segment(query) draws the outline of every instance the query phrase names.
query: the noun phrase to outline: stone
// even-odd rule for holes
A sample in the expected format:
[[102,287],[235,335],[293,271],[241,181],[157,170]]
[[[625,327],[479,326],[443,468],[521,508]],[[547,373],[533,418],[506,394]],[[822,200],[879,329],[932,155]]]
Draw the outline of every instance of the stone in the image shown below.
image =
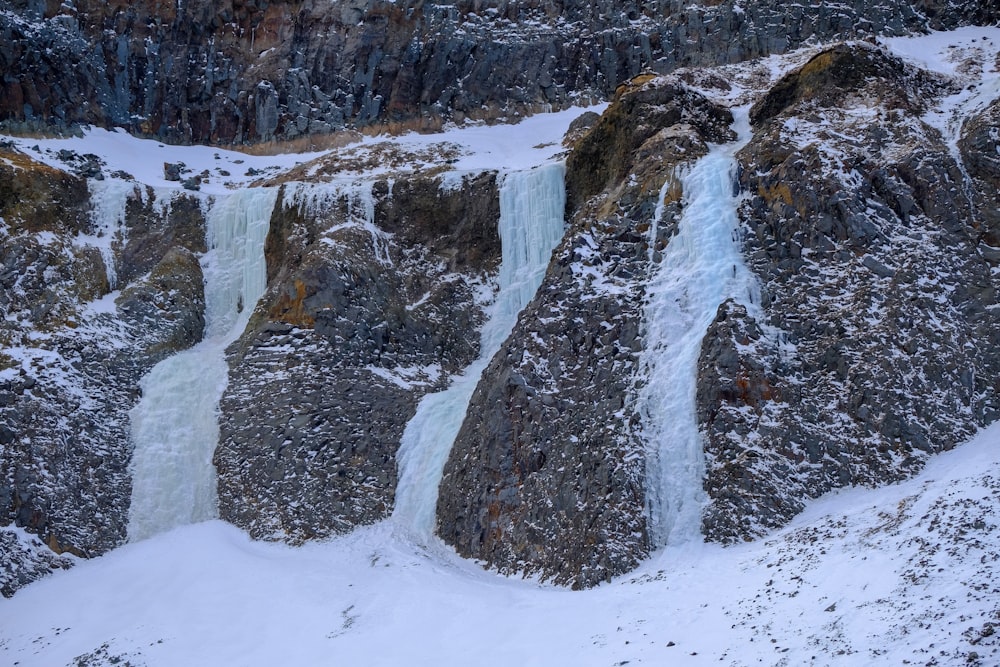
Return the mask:
[[470,11],[469,3],[349,2],[332,11],[320,0],[249,2],[192,0],[176,5],[145,0],[122,6],[88,2],[76,8],[49,2],[41,16],[21,2],[0,16],[0,31],[9,36],[0,46],[0,62],[8,63],[0,90],[0,126],[12,130],[67,129],[80,124],[116,126],[171,142],[240,143],[284,141],[357,127],[394,131],[439,129],[446,121],[496,121],[611,97],[616,86],[644,72],[669,73],[680,67],[717,65],[785,51],[810,43],[998,22],[997,5],[974,0],[860,1],[799,5],[789,21],[787,4],[771,0],[746,4],[736,0],[633,2],[626,7],[608,0],[553,3],[499,3],[496,12]]
[[168,181],[180,181],[183,165],[174,163],[169,163],[165,162],[163,166],[164,178]]
[[221,515],[259,539],[279,539],[295,543],[341,533],[386,518],[393,508],[397,475],[396,453],[405,427],[424,393],[441,389],[478,355],[478,330],[485,318],[473,287],[496,272],[500,251],[498,232],[499,206],[496,173],[466,176],[457,187],[445,186],[439,177],[418,175],[370,184],[375,213],[371,224],[387,236],[378,238],[352,218],[366,192],[343,190],[313,213],[283,193],[274,214],[265,247],[269,287],[254,314],[249,329],[229,351],[230,382],[221,402],[220,442],[215,454]]
[[[826,50],[776,84],[754,107],[755,136],[740,154],[740,185],[746,196],[740,212],[745,257],[769,300],[753,315],[731,303],[722,306],[703,343],[698,382],[698,419],[705,436],[709,504],[702,521],[706,538],[727,542],[751,539],[787,522],[811,498],[844,485],[879,484],[915,473],[930,453],[949,448],[995,417],[1000,360],[996,352],[995,282],[987,257],[975,251],[983,233],[984,197],[968,197],[976,188],[952,188],[965,177],[941,136],[915,120],[922,112],[923,100],[946,92],[939,84],[869,46],[853,45]],[[882,122],[860,121],[850,111],[859,105]],[[968,141],[965,161],[983,160],[975,141]]]
[[[0,159],[0,272],[0,308],[9,318],[0,329],[0,368],[21,367],[9,388],[0,387],[4,399],[0,411],[0,543],[5,555],[0,585],[5,595],[56,567],[69,566],[63,553],[86,557],[98,555],[124,543],[130,493],[128,412],[139,398],[138,380],[160,359],[201,339],[204,303],[200,263],[189,246],[204,251],[203,219],[198,203],[175,197],[161,207],[136,191],[127,199],[124,225],[110,245],[120,295],[116,312],[87,313],[84,305],[109,293],[109,271],[101,250],[80,240],[96,234],[97,227],[86,182],[78,176],[33,161],[7,148]],[[21,348],[27,360],[9,358],[4,352],[9,346]],[[14,533],[17,541],[7,551],[7,539]]]
[[477,559],[502,572],[530,574],[577,588],[593,586],[631,569],[650,551],[644,505],[645,454],[629,392],[637,378],[638,332],[651,247],[667,243],[680,211],[679,182],[671,189],[659,235],[650,239],[650,223],[663,184],[675,178],[675,169],[707,152],[706,140],[727,140],[731,115],[675,79],[652,80],[647,77],[625,86],[591,129],[576,141],[567,161],[567,214],[570,225],[534,301],[524,310],[511,336],[485,370],[446,465],[437,508],[437,533],[463,556]]

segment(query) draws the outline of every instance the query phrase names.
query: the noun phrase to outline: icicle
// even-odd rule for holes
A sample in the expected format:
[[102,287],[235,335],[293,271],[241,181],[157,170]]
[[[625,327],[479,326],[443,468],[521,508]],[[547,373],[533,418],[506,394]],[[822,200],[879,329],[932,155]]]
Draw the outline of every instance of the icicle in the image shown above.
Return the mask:
[[133,484],[128,531],[130,541],[137,541],[181,525],[217,516],[216,479],[211,460],[219,437],[217,406],[229,378],[224,349],[243,332],[254,307],[266,287],[266,267],[263,250],[277,189],[249,189],[218,199],[208,211],[207,238],[211,250],[202,258],[206,298],[206,337],[200,344],[161,361],[142,381],[143,397],[131,413],[132,438],[135,447],[131,465]]
[[[736,199],[733,194],[735,152],[751,138],[746,109],[734,110],[739,142],[713,147],[682,179],[685,205],[676,235],[671,238],[647,287],[648,302],[644,312],[645,348],[640,363],[646,381],[637,398],[643,422],[643,436],[647,449],[647,492],[650,533],[655,546],[680,543],[699,536],[703,503],[704,454],[696,416],[697,366],[702,340],[721,303],[730,297],[749,306],[757,285],[743,261],[738,241]],[[654,220],[653,231],[661,220]]]
[[499,275],[499,291],[481,335],[480,357],[455,379],[447,390],[425,396],[405,430],[398,455],[399,474],[393,519],[418,539],[427,541],[433,534],[439,485],[447,459],[483,370],[510,334],[521,310],[530,302],[542,281],[552,251],[564,235],[564,164],[554,163],[531,170],[506,174],[500,189],[500,235],[502,246],[502,257]]

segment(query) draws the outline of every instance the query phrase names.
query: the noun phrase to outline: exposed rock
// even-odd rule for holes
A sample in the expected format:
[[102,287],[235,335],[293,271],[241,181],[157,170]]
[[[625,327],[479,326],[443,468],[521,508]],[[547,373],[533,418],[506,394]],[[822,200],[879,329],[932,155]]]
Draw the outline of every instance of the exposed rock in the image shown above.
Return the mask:
[[[630,394],[636,379],[644,280],[650,270],[650,256],[667,241],[676,225],[680,195],[674,169],[706,152],[705,140],[725,141],[732,116],[675,80],[645,80],[620,89],[618,98],[574,148],[567,161],[569,232],[557,250],[536,298],[522,314],[512,334],[484,372],[446,466],[437,509],[438,534],[461,553],[508,573],[534,573],[574,587],[590,586],[633,568],[649,549],[644,508],[644,456]],[[674,181],[657,239],[650,239],[650,225],[661,189],[667,180]]]
[[168,181],[180,181],[183,165],[175,163],[167,163],[165,162],[163,166],[164,178]]
[[[67,562],[55,554],[97,555],[123,543],[131,485],[127,469],[130,453],[128,412],[138,398],[138,380],[157,360],[200,339],[204,304],[200,264],[190,250],[156,237],[158,229],[169,239],[186,238],[185,224],[204,225],[197,203],[192,211],[181,199],[165,203],[162,222],[152,206],[124,183],[126,220],[111,242],[111,255],[81,239],[97,238],[109,230],[109,221],[95,219],[86,180],[35,162],[16,152],[4,152],[0,164],[0,304],[4,317],[0,319],[0,527],[12,524],[40,538],[24,537],[5,559],[4,594]],[[92,304],[108,295],[113,277],[122,291],[117,306]],[[175,230],[169,222],[183,220]]]
[[1000,189],[1000,100],[996,100],[980,113],[967,120],[962,126],[962,132],[958,145],[963,162],[971,181],[972,195],[977,201],[979,215],[979,249],[993,266],[1000,265],[1000,206],[997,200],[997,193]]
[[172,246],[150,273],[126,287],[115,301],[122,321],[130,328],[144,332],[144,346],[138,352],[149,356],[153,363],[143,364],[151,367],[156,361],[193,345],[202,339],[205,323],[204,315],[205,303],[203,274],[198,258],[187,248]]
[[[342,532],[386,517],[392,511],[396,482],[396,452],[404,429],[424,392],[444,388],[448,377],[468,365],[478,354],[478,330],[484,318],[476,292],[497,267],[499,205],[495,174],[465,177],[458,186],[443,186],[440,179],[414,176],[392,182],[362,183],[342,189],[320,185],[286,189],[274,215],[266,245],[269,285],[246,335],[230,349],[231,381],[221,404],[221,439],[216,454],[221,517],[247,529],[254,537],[298,541]],[[367,219],[365,209],[371,204],[373,219]]]
[[16,590],[58,569],[68,569],[74,563],[69,556],[56,554],[38,539],[10,527],[0,527],[0,554],[4,554],[0,561],[0,596],[11,597]]
[[859,100],[850,96],[859,95],[865,99],[876,100],[885,108],[904,110],[914,116],[921,112],[926,93],[933,92],[933,85],[921,71],[908,68],[900,61],[875,48],[852,43],[838,45],[820,52],[800,68],[779,80],[751,109],[750,118],[754,126],[766,122],[795,104],[801,112],[808,104],[814,108],[841,108],[855,106]]
[[[708,506],[703,525],[707,537],[724,541],[748,539],[789,520],[807,500],[833,488],[853,484],[880,484],[914,473],[930,453],[949,448],[997,417],[1000,370],[996,290],[989,263],[976,249],[982,233],[981,214],[967,194],[963,173],[940,134],[920,121],[921,97],[935,93],[932,82],[865,46],[841,46],[822,53],[778,83],[755,109],[758,127],[750,144],[741,152],[741,187],[748,193],[741,210],[748,264],[761,282],[760,315],[725,303],[704,341],[699,368],[698,417],[706,436]],[[982,157],[969,141],[967,161],[975,164]]]
[[567,159],[567,174],[566,183],[567,211],[574,211],[592,197],[607,189],[615,187],[636,169],[635,161],[655,159],[651,150],[637,151],[643,144],[659,131],[682,124],[694,126],[707,140],[721,143],[735,138],[729,127],[733,118],[727,110],[705,103],[701,95],[689,89],[680,82],[670,82],[647,75],[638,78],[620,88],[614,104],[603,114],[601,119],[574,147]]
[[152,188],[137,185],[137,191],[126,202],[123,238],[119,252],[120,259],[115,267],[119,281],[127,284],[149,273],[164,258],[171,248],[182,248],[194,253],[203,253],[207,251],[205,232],[205,218],[200,200],[192,196],[176,195],[171,197],[165,211],[159,204]]
[[789,50],[810,41],[953,27],[970,22],[989,24],[1000,19],[995,4],[968,0],[853,0],[841,3],[806,3],[666,0],[537,2],[533,0],[460,0],[426,3],[421,0],[330,3],[318,0],[259,2],[191,0],[184,2],[43,3],[10,0],[0,3],[0,66],[6,74],[0,88],[0,117],[9,129],[66,128],[78,123],[112,125],[174,141],[225,142],[311,141],[349,126],[399,130],[434,130],[449,120],[498,120],[610,96],[615,86],[647,69],[666,74],[681,66],[716,65]]

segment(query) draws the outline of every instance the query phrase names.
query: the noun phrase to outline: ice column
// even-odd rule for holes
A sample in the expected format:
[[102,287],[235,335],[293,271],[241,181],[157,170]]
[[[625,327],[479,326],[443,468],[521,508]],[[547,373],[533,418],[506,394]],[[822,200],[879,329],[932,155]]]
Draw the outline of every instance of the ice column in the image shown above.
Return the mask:
[[[656,546],[681,543],[700,535],[701,514],[705,499],[702,484],[704,473],[704,454],[696,417],[697,366],[702,340],[721,303],[730,298],[748,305],[759,302],[754,293],[758,285],[743,262],[738,235],[737,199],[734,195],[735,153],[751,137],[746,109],[734,110],[739,141],[710,148],[709,153],[698,161],[682,179],[684,206],[676,235],[671,238],[647,286],[647,302],[643,318],[645,348],[639,363],[646,381],[638,396],[647,460],[647,497],[651,539]],[[656,216],[663,215],[659,206]]]
[[229,378],[224,349],[244,331],[250,315],[266,286],[266,267],[263,248],[277,194],[276,188],[245,190],[217,198],[207,214],[207,238],[209,249],[201,263],[205,278],[206,313],[205,339],[199,344],[159,362],[141,381],[143,397],[130,414],[134,449],[131,467],[133,484],[128,531],[130,541],[137,541],[180,525],[213,518],[217,515],[216,479],[211,459],[219,437],[217,406]]
[[113,178],[103,180],[87,179],[93,206],[92,216],[96,235],[84,237],[81,240],[100,249],[105,265],[108,284],[111,290],[117,289],[117,275],[113,245],[124,223],[128,198],[135,196],[142,196],[143,190],[137,187],[134,182]]
[[448,456],[465,416],[469,402],[484,369],[511,332],[520,312],[534,296],[544,276],[552,251],[563,237],[565,196],[563,163],[553,163],[530,170],[506,174],[500,189],[500,233],[502,252],[498,292],[481,334],[480,356],[444,391],[425,396],[404,432],[398,456],[399,474],[393,519],[416,538],[425,541],[433,535],[439,485]]

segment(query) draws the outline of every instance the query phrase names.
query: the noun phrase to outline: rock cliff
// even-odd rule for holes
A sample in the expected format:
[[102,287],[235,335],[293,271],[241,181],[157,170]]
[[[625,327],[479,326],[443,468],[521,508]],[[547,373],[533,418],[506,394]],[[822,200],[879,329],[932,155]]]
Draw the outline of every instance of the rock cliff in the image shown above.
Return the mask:
[[[694,386],[697,425],[705,446],[703,534],[722,543],[751,539],[787,522],[810,499],[837,487],[899,480],[1000,415],[998,136],[1000,105],[977,81],[1000,64],[986,42],[954,57],[953,76],[929,74],[872,43],[871,36],[1000,20],[995,7],[979,2],[874,0],[832,3],[466,1],[456,2],[193,0],[182,3],[0,1],[0,122],[7,132],[59,133],[89,122],[177,142],[258,144],[253,151],[338,145],[326,155],[266,175],[250,168],[243,183],[279,189],[265,248],[267,285],[243,335],[226,350],[229,369],[215,454],[221,516],[260,538],[303,542],[385,519],[395,506],[399,442],[423,395],[442,389],[474,361],[500,261],[500,165],[456,172],[466,147],[444,144],[405,156],[388,141],[346,147],[359,130],[432,130],[467,119],[499,122],[596,99],[612,100],[602,115],[587,114],[571,127],[566,146],[566,235],[555,251],[540,289],[482,375],[447,463],[436,508],[436,534],[462,554],[503,572],[531,574],[575,587],[592,586],[633,568],[651,549],[649,450],[636,399],[648,380],[639,355],[654,345],[645,316],[650,280],[673,241],[687,204],[682,176],[714,146],[735,141],[733,107],[748,107],[753,134],[738,153],[739,248],[758,288],[754,303],[723,302],[704,336]],[[104,552],[124,542],[131,484],[129,413],[140,397],[139,379],[158,361],[201,340],[205,321],[205,221],[211,194],[150,188],[92,155],[62,150],[45,165],[7,143],[0,145],[0,525],[0,590],[6,595],[49,570]]]
[[725,305],[705,338],[698,385],[699,420],[706,434],[708,510],[704,518],[705,535],[720,540],[748,539],[789,520],[809,498],[841,485],[882,483],[912,473],[931,453],[950,447],[996,417],[998,380],[995,258],[988,241],[996,204],[977,197],[966,164],[983,180],[996,178],[995,164],[972,146],[989,149],[974,121],[963,132],[964,153],[949,149],[949,139],[925,120],[926,102],[955,91],[875,49],[854,44],[824,51],[777,83],[753,108],[754,138],[740,154],[745,257],[762,286],[761,314],[750,318],[744,308]]
[[[644,460],[629,395],[636,381],[636,356],[643,344],[639,327],[651,253],[670,238],[670,223],[661,226],[657,239],[650,239],[651,221],[663,183],[674,178],[676,168],[706,153],[705,141],[722,142],[730,139],[731,114],[676,81],[639,82],[623,88],[604,115],[574,147],[567,160],[567,213],[571,224],[534,301],[522,315],[511,336],[484,373],[446,467],[438,505],[438,534],[465,556],[480,559],[506,572],[538,572],[563,584],[590,586],[632,568],[649,549],[645,515]],[[679,209],[680,193],[676,184],[665,220],[672,220]]]
[[[138,380],[160,359],[201,339],[204,303],[201,268],[194,253],[204,250],[202,210],[182,196],[153,209],[153,195],[127,179],[111,183],[86,179],[34,161],[18,151],[0,150],[0,310],[0,522],[21,526],[42,541],[2,532],[12,560],[2,582],[5,593],[43,573],[51,558],[40,552],[43,543],[51,552],[93,557],[123,543],[131,485],[128,470],[130,452],[128,411],[139,397]],[[94,210],[111,199],[105,185],[118,188],[125,222],[119,229],[110,227],[117,214]],[[72,166],[78,156],[66,155]]]
[[450,119],[510,120],[525,114],[609,96],[617,85],[646,69],[666,74],[678,67],[718,65],[793,49],[809,41],[946,28],[969,22],[987,23],[998,20],[997,7],[972,0],[854,0],[844,3],[808,3],[654,0],[621,3],[541,0],[455,0],[444,2],[369,0],[264,0],[188,1],[181,3],[6,0],[0,4],[0,119],[8,129],[65,129],[80,123],[117,126],[176,142],[232,143],[304,140],[307,144],[346,127],[434,130]]
[[[762,293],[752,310],[730,301],[723,304],[705,336],[697,376],[697,419],[706,450],[704,536],[722,542],[750,539],[787,522],[810,499],[841,485],[882,483],[912,474],[931,453],[949,448],[997,416],[998,367],[994,232],[996,202],[987,198],[995,180],[995,103],[962,126],[961,136],[950,138],[926,121],[927,102],[958,92],[953,87],[868,45],[853,43],[822,50],[759,95],[751,111],[753,138],[738,154],[742,251]],[[634,392],[644,381],[635,353],[653,344],[638,329],[646,277],[676,228],[684,194],[678,182],[663,189],[663,210],[656,240],[647,236],[662,183],[705,152],[704,141],[726,142],[728,112],[695,93],[695,86],[714,98],[730,96],[738,83],[690,69],[679,74],[693,84],[636,79],[568,155],[567,194],[572,225],[539,293],[477,389],[448,465],[438,508],[439,534],[461,552],[506,572],[538,573],[562,583],[587,586],[630,568],[649,549],[641,437]]]
[[338,533],[388,517],[392,510],[397,478],[396,453],[405,427],[423,393],[441,388],[478,355],[477,331],[483,320],[481,292],[497,269],[500,248],[497,233],[499,210],[495,173],[464,176],[458,184],[443,185],[441,177],[415,175],[403,180],[290,186],[285,188],[267,240],[269,287],[246,334],[230,350],[231,382],[220,406],[222,434],[214,460],[219,473],[220,515],[260,538],[300,540]]

